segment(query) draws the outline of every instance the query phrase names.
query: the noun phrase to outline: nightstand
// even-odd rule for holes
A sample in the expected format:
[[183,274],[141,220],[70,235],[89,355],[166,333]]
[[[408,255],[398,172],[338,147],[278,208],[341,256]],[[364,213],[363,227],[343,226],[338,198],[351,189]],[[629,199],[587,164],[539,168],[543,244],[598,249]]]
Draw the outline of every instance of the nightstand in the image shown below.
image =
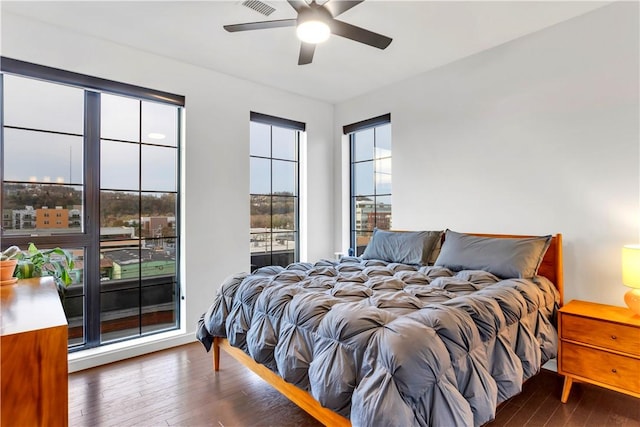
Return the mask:
[[563,403],[567,401],[573,381],[583,381],[640,398],[640,317],[626,308],[574,300],[559,310],[559,338],[558,373],[564,375],[565,379],[561,399]]

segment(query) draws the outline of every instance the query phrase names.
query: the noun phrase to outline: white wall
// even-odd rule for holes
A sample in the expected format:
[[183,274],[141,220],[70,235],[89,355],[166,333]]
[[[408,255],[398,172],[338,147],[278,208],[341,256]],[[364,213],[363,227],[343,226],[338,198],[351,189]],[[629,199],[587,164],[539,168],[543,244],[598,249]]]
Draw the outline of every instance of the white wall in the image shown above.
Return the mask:
[[[391,112],[393,153],[393,227],[403,229],[451,229],[461,231],[531,234],[564,233],[565,302],[576,298],[621,305],[626,288],[621,284],[620,257],[621,245],[640,241],[639,25],[637,1],[611,5],[473,56],[336,106],[335,123],[339,126]],[[335,154],[336,228],[334,237],[337,247],[349,247],[345,237],[348,232],[348,199],[339,195],[348,166],[344,152]]]
[[[308,180],[306,191],[308,227],[306,241],[311,243],[303,251],[310,260],[333,256],[333,196],[332,191],[333,151],[333,106],[201,68],[33,21],[4,12],[2,16],[2,56],[183,95],[186,99],[186,139],[184,145],[183,287],[186,295],[186,333],[193,338],[197,321],[213,300],[219,284],[230,274],[249,270],[249,111],[255,111],[307,123],[307,141],[308,175],[324,178]],[[134,354],[120,352],[125,356]]]
[[[316,260],[348,247],[347,179],[348,155],[333,146],[347,147],[339,129],[342,125],[390,112],[392,116],[394,184],[394,226],[405,229],[450,228],[461,231],[520,233],[564,233],[566,300],[581,298],[621,305],[625,289],[620,283],[620,246],[640,239],[640,151],[638,86],[638,3],[616,4],[345,103],[333,106],[207,70],[8,14],[2,13],[1,52],[4,56],[185,95],[187,116],[184,152],[184,284],[186,288],[186,339],[192,339],[197,319],[209,305],[220,282],[229,274],[248,269],[249,175],[248,148],[248,119],[250,110],[307,122],[309,169],[307,259]],[[119,351],[96,362],[106,362],[179,342]]]

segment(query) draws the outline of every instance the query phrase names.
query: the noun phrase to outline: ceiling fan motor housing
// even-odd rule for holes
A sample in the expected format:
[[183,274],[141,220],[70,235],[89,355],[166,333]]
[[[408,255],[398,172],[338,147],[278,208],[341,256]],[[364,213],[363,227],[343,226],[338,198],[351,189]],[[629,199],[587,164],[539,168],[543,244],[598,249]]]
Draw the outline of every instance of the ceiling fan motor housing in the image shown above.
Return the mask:
[[329,11],[323,7],[313,2],[310,7],[302,10],[298,13],[297,21],[297,25],[310,21],[319,21],[324,23],[331,27],[330,23],[333,17]]

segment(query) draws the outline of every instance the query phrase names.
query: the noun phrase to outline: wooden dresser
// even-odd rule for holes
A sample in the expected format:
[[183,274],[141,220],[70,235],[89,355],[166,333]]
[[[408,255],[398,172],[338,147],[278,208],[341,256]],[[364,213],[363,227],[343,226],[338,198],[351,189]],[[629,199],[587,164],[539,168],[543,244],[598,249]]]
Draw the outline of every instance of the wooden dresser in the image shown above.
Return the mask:
[[53,279],[48,277],[20,281],[16,284],[0,287],[0,360],[1,370],[0,426],[68,426],[68,401],[67,322]]
[[640,317],[626,308],[574,300],[559,310],[559,330],[560,340],[558,362],[558,373],[566,376],[561,398],[562,403],[567,402],[573,381],[583,381],[640,398]]

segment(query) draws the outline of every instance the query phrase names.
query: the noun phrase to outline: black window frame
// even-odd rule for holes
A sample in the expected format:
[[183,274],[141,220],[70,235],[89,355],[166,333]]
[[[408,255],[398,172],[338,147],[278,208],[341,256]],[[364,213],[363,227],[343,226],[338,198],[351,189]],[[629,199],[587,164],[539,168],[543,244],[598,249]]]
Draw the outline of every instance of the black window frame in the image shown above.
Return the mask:
[[[181,168],[182,116],[184,112],[185,100],[184,96],[82,74],[5,57],[0,57],[0,102],[4,102],[3,89],[4,85],[3,76],[7,74],[80,88],[84,90],[84,166],[83,187],[84,207],[83,211],[84,232],[38,236],[26,235],[2,235],[1,249],[15,245],[25,249],[32,241],[41,249],[63,247],[84,248],[83,269],[85,296],[83,315],[84,344],[70,347],[69,352],[89,349],[118,341],[101,342],[101,322],[100,255],[101,251],[100,226],[100,94],[105,93],[130,97],[142,101],[149,101],[172,105],[178,107],[177,133],[176,198],[176,241],[182,238],[179,233],[181,221],[180,215],[181,197],[180,185]],[[176,245],[175,305],[176,327],[171,329],[180,329],[182,291],[180,264],[180,244]],[[0,109],[0,165],[4,165],[4,120],[3,109]],[[4,198],[4,170],[0,170],[0,198]],[[119,340],[124,341],[154,334],[163,331],[156,331]]]
[[[382,115],[343,126],[343,134],[349,136],[349,169],[350,189],[349,198],[350,214],[349,231],[350,253],[357,256],[361,255],[360,251],[357,245],[357,232],[373,232],[373,228],[370,230],[364,230],[356,227],[356,200],[358,196],[355,193],[355,164],[373,161],[375,167],[375,156],[372,160],[362,161],[355,161],[355,133],[373,128],[374,130],[374,153],[375,151],[375,128],[382,126],[391,124],[391,113]],[[392,196],[392,193],[377,194],[375,183],[373,189],[374,204],[377,197]],[[374,223],[377,222],[377,216],[374,209]]]
[[[300,156],[299,158],[301,133],[306,131],[306,123],[251,111],[250,111],[250,122],[260,123],[270,126],[270,138],[271,146],[273,143],[273,127],[277,127],[289,129],[296,131],[296,138],[295,145],[296,157],[294,161],[283,159],[273,157],[273,151],[271,147],[269,157],[257,156],[250,154],[250,158],[258,158],[281,161],[288,161],[295,164],[295,196],[274,195],[272,190],[269,195],[256,194],[250,193],[250,200],[252,196],[264,196],[270,198],[271,209],[270,217],[273,218],[273,197],[290,197],[294,199],[295,213],[294,217],[295,227],[294,233],[295,239],[293,262],[298,262],[300,258]],[[261,255],[269,261],[257,262],[259,256],[250,254],[251,260],[251,270],[268,265],[281,265],[285,263],[274,257],[273,247],[272,246],[267,255]],[[272,242],[274,232],[271,226],[269,233],[250,233],[250,236],[254,234],[269,234]],[[273,173],[270,174],[271,181],[273,181]]]

